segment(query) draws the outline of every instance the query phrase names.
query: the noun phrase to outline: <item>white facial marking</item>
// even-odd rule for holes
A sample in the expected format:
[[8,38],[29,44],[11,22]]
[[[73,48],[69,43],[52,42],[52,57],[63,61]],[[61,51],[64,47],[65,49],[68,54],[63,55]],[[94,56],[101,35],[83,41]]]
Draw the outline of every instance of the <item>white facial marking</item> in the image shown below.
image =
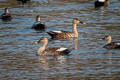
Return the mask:
[[57,51],[63,51],[67,49],[67,48],[62,47],[56,50]]
[[61,31],[52,31],[56,33],[61,33]]
[[100,2],[105,2],[105,0],[97,0]]

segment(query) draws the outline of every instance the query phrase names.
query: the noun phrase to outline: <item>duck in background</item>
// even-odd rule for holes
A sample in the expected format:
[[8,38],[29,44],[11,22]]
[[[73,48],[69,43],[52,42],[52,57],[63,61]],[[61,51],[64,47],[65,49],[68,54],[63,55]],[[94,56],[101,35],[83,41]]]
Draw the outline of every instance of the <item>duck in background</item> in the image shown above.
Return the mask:
[[98,8],[102,6],[107,6],[111,3],[110,2],[109,0],[98,0],[94,2],[95,9],[96,8]]
[[42,24],[40,21],[40,16],[38,14],[36,17],[36,22],[33,24],[32,29],[40,30],[44,30],[45,28],[45,24]]
[[46,50],[46,47],[48,43],[48,39],[46,38],[42,38],[38,41],[35,41],[34,44],[37,44],[41,42],[42,43],[42,47],[39,48],[37,52],[38,57],[40,55],[50,55],[48,56],[52,55],[50,56],[55,55],[63,55],[67,54],[71,52],[71,49],[65,48],[66,47],[61,47],[47,48]]
[[77,38],[78,37],[77,26],[78,23],[85,24],[87,23],[80,21],[80,19],[76,18],[74,18],[73,21],[72,25],[73,23],[73,27],[72,32],[66,31],[61,31],[63,30],[59,31],[53,31],[47,32],[49,36],[50,35],[52,38],[53,40],[54,38],[57,39],[72,38]]
[[107,35],[103,38],[99,40],[106,40],[107,42],[107,44],[103,46],[103,48],[110,49],[120,49],[120,42],[112,42],[112,37],[109,35]]
[[10,21],[12,18],[12,16],[9,12],[8,8],[5,8],[4,12],[5,13],[1,14],[0,18],[4,21]]
[[20,3],[19,4],[25,5],[23,4],[30,2],[30,0],[16,0]]

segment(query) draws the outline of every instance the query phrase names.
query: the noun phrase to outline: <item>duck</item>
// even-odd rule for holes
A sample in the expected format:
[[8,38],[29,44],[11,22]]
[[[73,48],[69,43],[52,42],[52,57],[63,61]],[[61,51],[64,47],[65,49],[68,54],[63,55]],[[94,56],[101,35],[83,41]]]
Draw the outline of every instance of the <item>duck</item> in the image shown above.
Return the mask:
[[2,16],[0,18],[3,20],[7,21],[12,19],[12,16],[9,12],[8,8],[5,8],[4,13],[0,15]]
[[95,8],[97,8],[103,6],[108,6],[110,4],[109,0],[98,0],[94,2]]
[[45,24],[42,24],[40,21],[40,16],[38,14],[36,17],[36,22],[33,24],[32,29],[40,30],[44,30],[45,28]]
[[73,27],[72,32],[66,31],[60,30],[62,31],[50,31],[46,33],[51,36],[52,39],[58,39],[71,38],[77,38],[78,37],[77,26],[78,23],[85,24],[87,24],[85,22],[81,21],[79,20],[81,19],[75,18],[74,18],[72,23],[73,25]]
[[106,40],[107,42],[107,44],[103,46],[103,48],[110,49],[120,49],[120,42],[112,42],[112,37],[110,35],[106,35],[105,37],[100,40]]
[[27,3],[31,0],[16,0],[21,4]]
[[42,43],[42,47],[39,48],[37,52],[37,54],[38,56],[43,55],[43,56],[46,55],[50,56],[57,55],[62,55],[69,54],[71,51],[72,50],[65,47],[56,47],[48,48],[46,49],[47,44],[48,46],[48,39],[46,38],[42,38],[38,41],[35,41],[34,44],[39,44],[41,42]]

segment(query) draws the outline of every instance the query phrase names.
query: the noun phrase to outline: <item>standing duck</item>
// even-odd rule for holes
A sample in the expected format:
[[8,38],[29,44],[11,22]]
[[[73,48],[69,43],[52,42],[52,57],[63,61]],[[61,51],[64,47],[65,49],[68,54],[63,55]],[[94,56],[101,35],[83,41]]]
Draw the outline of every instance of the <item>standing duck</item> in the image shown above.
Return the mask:
[[75,38],[76,37],[77,38],[78,37],[77,26],[78,23],[85,24],[87,23],[80,21],[80,19],[76,18],[74,18],[73,21],[73,28],[72,32],[66,31],[54,31],[46,32],[53,38],[58,38],[56,39],[67,38]]
[[9,12],[8,8],[5,8],[4,12],[1,16],[0,18],[5,21],[8,21],[12,19],[12,17],[10,13]]
[[36,16],[36,22],[33,24],[32,29],[40,30],[44,30],[45,29],[45,25],[40,22],[40,16],[38,16],[40,15]]
[[95,8],[103,6],[108,6],[110,2],[108,1],[110,0],[98,0],[94,2]]
[[38,44],[40,41],[42,43],[42,47],[39,48],[37,52],[37,55],[63,55],[67,54],[71,52],[71,49],[70,49],[63,47],[59,47],[55,48],[57,47],[53,48],[47,48],[46,50],[47,43],[48,45],[48,39],[46,38],[42,38],[38,41],[35,41],[34,44]]
[[112,49],[120,49],[120,42],[112,42],[111,43],[112,39],[110,35],[108,35],[103,38],[102,39],[102,40],[106,40],[107,42],[108,43],[104,46],[103,47],[103,48]]

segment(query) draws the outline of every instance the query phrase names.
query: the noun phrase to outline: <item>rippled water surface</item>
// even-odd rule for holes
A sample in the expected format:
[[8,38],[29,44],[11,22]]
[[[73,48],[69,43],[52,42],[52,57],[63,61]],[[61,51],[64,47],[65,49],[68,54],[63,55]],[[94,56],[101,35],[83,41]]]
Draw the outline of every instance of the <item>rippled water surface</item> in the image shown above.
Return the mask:
[[[13,20],[6,22],[0,20],[0,79],[3,80],[120,80],[120,50],[108,50],[101,47],[105,45],[105,41],[101,41],[97,40],[97,39],[102,37],[107,34],[110,34],[113,38],[114,41],[119,41],[120,39],[120,0],[111,0],[111,4],[107,7],[99,9],[100,10],[95,10],[93,4],[94,0],[30,0],[26,3],[22,3],[16,0],[0,0],[0,14],[4,13],[4,8],[8,6],[9,10],[13,16]],[[48,46],[49,47],[63,46],[64,47],[71,47],[73,48],[72,52],[68,55],[62,56],[36,56],[36,53],[41,44],[37,45],[33,44],[33,42],[38,40],[42,37],[46,37],[50,39],[50,36],[46,34],[47,31],[54,30],[61,30],[72,31],[72,19],[76,17],[81,19],[81,20],[86,22],[88,24],[82,25],[84,24],[78,24],[79,39],[73,39],[75,40],[70,39],[64,40],[50,40]],[[47,29],[44,31],[36,31],[31,29],[32,24],[36,21],[35,20],[36,15],[40,15],[41,17],[41,21],[46,24]]]

